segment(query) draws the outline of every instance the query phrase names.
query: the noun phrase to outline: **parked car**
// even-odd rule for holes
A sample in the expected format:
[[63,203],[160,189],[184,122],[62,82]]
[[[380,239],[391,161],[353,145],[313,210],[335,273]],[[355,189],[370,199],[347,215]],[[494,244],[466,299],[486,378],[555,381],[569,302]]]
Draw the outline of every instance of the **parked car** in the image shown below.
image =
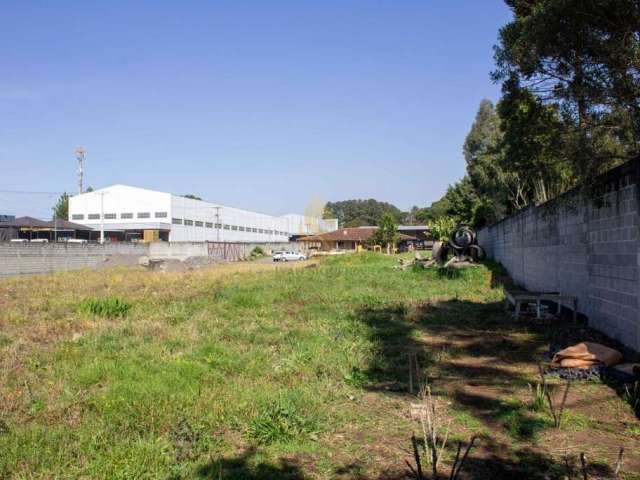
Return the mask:
[[64,242],[72,244],[85,244],[89,242],[85,239],[68,238],[64,240]]
[[10,243],[27,243],[28,241],[27,239],[17,238],[10,240]]
[[47,239],[41,238],[39,239],[34,239],[30,240],[30,243],[49,243],[49,240]]
[[298,252],[288,251],[283,251],[281,252],[274,252],[273,257],[273,261],[280,261],[284,262],[291,261],[299,261],[308,259],[304,254]]

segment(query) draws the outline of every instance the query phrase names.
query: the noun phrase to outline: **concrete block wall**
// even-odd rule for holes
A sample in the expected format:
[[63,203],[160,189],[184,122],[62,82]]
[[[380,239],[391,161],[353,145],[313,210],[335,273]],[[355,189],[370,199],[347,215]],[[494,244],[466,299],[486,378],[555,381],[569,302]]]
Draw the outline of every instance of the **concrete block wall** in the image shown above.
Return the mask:
[[639,308],[640,288],[639,267],[640,245],[640,160],[634,160],[609,172],[598,180],[597,190],[600,194],[583,194],[578,188],[553,202],[537,207],[529,207],[516,214],[480,231],[478,235],[479,242],[489,256],[502,264],[514,280],[528,290],[560,292],[578,297],[578,310],[588,317],[590,325],[640,352],[640,312]]
[[248,257],[253,249],[258,246],[262,248],[268,253],[274,250],[300,250],[302,245],[294,242],[268,243],[212,242],[154,242],[149,244],[149,257],[157,259],[167,258],[184,260],[191,257],[213,257],[217,260],[236,261]]
[[111,257],[126,257],[131,261],[123,263],[133,264],[142,256],[159,259],[172,259],[183,260],[193,257],[212,257],[216,260],[236,261],[246,258],[257,245],[263,248],[267,253],[273,250],[300,250],[302,244],[292,243],[268,243],[178,242],[126,243],[88,244],[76,244],[52,243],[44,244],[0,243],[0,277],[24,274],[38,274],[94,268],[107,263]]
[[75,270],[86,268],[94,268],[103,263],[111,257],[116,256],[125,256],[136,258],[148,253],[148,244],[121,243],[100,245],[96,244],[22,244],[0,243],[0,276],[5,276],[23,274],[37,274]]

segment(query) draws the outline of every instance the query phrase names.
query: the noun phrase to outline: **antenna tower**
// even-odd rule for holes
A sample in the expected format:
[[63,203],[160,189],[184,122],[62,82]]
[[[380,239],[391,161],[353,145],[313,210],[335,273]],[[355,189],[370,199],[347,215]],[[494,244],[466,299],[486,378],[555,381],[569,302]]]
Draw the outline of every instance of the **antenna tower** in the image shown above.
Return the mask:
[[83,193],[83,164],[86,154],[86,150],[82,146],[76,147],[75,153],[78,163],[77,171],[78,181],[78,189],[79,195]]

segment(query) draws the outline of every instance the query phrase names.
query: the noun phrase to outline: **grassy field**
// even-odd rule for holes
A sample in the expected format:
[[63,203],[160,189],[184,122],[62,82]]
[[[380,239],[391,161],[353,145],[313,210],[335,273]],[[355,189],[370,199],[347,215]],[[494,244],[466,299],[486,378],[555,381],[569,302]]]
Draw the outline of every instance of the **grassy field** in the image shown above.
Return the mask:
[[640,423],[614,388],[595,382],[576,384],[570,391],[564,425],[554,429],[547,408],[536,405],[528,387],[537,381],[536,363],[560,328],[511,323],[502,310],[501,276],[496,268],[480,267],[451,272],[395,270],[395,260],[378,254],[323,259],[314,269],[302,264],[273,265],[245,263],[177,274],[121,269],[0,280],[0,478],[31,478],[392,479],[407,478],[405,460],[411,460],[410,437],[419,428],[410,418],[409,405],[417,399],[408,392],[408,357],[415,353],[446,413],[451,433],[442,468],[445,472],[455,452],[453,442],[480,435],[461,478],[558,478],[575,468],[577,453],[586,451],[593,478],[608,478],[620,445],[627,449],[623,478],[632,479],[640,467]]

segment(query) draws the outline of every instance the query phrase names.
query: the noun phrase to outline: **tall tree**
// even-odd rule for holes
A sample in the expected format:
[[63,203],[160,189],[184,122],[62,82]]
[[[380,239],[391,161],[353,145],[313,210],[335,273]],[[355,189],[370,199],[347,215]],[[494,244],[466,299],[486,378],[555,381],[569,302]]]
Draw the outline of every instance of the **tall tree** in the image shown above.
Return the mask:
[[372,243],[379,245],[386,245],[387,254],[391,254],[394,246],[398,239],[398,233],[396,220],[391,213],[385,213],[380,220],[378,228],[372,237]]
[[556,104],[562,118],[563,156],[572,163],[577,180],[589,180],[603,170],[640,153],[640,2],[633,0],[505,0],[514,13],[514,19],[500,30],[499,43],[496,49],[497,70],[492,74],[496,80],[513,83],[514,79],[542,102]]
[[506,178],[501,166],[499,146],[502,136],[500,128],[500,120],[491,101],[484,99],[480,104],[477,114],[463,145],[463,151],[467,166],[467,174],[478,198],[478,202],[483,204],[484,212],[487,221],[496,220],[504,215],[507,210],[508,195],[505,183]]
[[65,191],[58,199],[56,203],[52,208],[53,214],[53,219],[59,219],[68,220],[69,212],[69,196]]
[[570,187],[576,176],[571,162],[567,160],[563,134],[564,126],[556,105],[544,103],[527,89],[520,86],[516,77],[504,83],[503,96],[498,105],[498,112],[500,116],[503,135],[499,145],[502,154],[497,159],[499,164],[501,180],[506,189],[511,209],[519,209],[531,203],[539,204],[557,196]]

